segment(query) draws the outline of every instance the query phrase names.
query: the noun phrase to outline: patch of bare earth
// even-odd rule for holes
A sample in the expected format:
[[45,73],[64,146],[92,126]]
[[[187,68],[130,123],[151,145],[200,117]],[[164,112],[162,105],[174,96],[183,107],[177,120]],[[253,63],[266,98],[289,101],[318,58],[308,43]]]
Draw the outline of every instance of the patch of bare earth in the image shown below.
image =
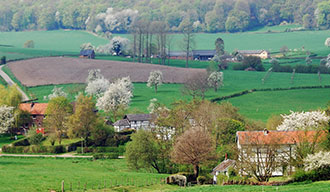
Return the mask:
[[150,72],[156,70],[162,71],[164,83],[184,83],[187,78],[196,73],[206,73],[206,70],[202,69],[190,69],[164,66],[160,65],[139,63],[114,61],[82,59],[78,58],[54,57],[49,57],[47,58],[38,58],[14,62],[8,64],[10,69],[19,81],[26,86],[33,86],[53,84],[84,83],[88,75],[88,71],[91,69],[101,69],[101,73],[108,79],[112,81],[118,78],[130,76],[132,82],[147,82]]

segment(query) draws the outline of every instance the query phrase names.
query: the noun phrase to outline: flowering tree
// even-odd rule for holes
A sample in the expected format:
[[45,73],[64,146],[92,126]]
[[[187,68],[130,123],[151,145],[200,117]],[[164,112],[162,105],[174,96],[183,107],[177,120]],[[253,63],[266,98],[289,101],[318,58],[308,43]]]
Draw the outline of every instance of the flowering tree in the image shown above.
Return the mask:
[[147,84],[148,87],[153,87],[154,85],[155,91],[157,94],[157,90],[158,86],[162,84],[163,79],[163,75],[161,71],[158,70],[154,71],[150,72],[150,73]]
[[326,39],[325,42],[325,46],[330,47],[330,37]]
[[120,109],[127,108],[133,96],[132,92],[129,90],[123,84],[116,82],[118,83],[112,83],[102,97],[98,98],[96,106],[100,109],[106,112],[112,112],[114,120],[118,119],[117,118],[117,113]]
[[221,87],[223,84],[223,72],[212,72],[209,76],[207,80],[208,80],[208,84],[209,86],[214,88],[215,92],[216,92],[220,85]]
[[330,167],[330,152],[327,152],[321,151],[315,154],[311,154],[309,155],[304,159],[305,171],[315,170],[317,169],[321,169],[326,167]]
[[133,85],[131,81],[129,76],[125,77],[124,77],[120,79],[117,79],[115,82],[115,84],[119,84],[118,85],[123,87],[128,91],[132,93],[133,93],[134,86]]
[[44,100],[48,98],[50,100],[54,98],[62,96],[63,97],[67,97],[68,94],[63,91],[63,87],[59,87],[59,88],[55,86],[52,91],[52,93],[45,98],[44,99]]
[[113,38],[112,38],[110,42],[110,45],[112,45],[112,50],[115,54],[116,55],[120,55],[127,51],[129,46],[129,40],[127,38],[119,37],[121,36],[117,36]]
[[94,81],[94,80],[104,78],[101,73],[101,70],[99,69],[91,69],[93,70],[89,70],[89,72],[88,76],[86,80],[87,83]]
[[327,57],[325,66],[328,68],[330,68],[330,53]]
[[319,127],[325,123],[327,123],[330,119],[325,113],[325,112],[318,111],[306,112],[295,112],[291,111],[291,114],[287,115],[281,115],[283,118],[283,122],[277,128],[278,131],[300,130],[307,130],[314,129]]
[[14,122],[15,119],[13,114],[14,108],[9,106],[3,105],[4,106],[0,106],[0,134],[7,132],[10,127]]
[[88,83],[86,88],[85,91],[88,95],[95,95],[97,97],[101,97],[108,88],[110,84],[110,83],[107,79],[103,78],[98,78],[100,79],[97,79]]
[[80,50],[88,50],[89,49],[93,50],[96,48],[90,43],[85,43],[80,46]]

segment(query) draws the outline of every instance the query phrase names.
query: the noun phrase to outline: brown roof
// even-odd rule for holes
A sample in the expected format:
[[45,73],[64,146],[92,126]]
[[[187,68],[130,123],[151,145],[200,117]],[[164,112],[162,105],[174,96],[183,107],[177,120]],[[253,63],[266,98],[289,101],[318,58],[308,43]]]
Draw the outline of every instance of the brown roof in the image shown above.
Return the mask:
[[228,159],[226,160],[225,160],[218,165],[213,169],[212,174],[215,174],[215,172],[221,172],[228,171],[229,168],[235,164],[235,160],[232,160]]
[[26,111],[33,115],[44,115],[46,111],[48,104],[49,103],[23,103],[19,105],[19,108],[24,111]]
[[127,119],[129,121],[150,121],[152,119],[152,115],[150,114],[128,114],[126,115],[125,115],[124,119]]
[[[236,133],[236,136],[238,140],[241,145],[254,144],[295,144],[304,141],[313,142],[316,137],[319,134],[324,135],[325,132],[311,131],[269,131],[266,135],[264,131],[240,131]],[[319,136],[318,141],[322,138],[320,137]]]
[[117,126],[130,126],[129,121],[126,119],[122,119],[117,121],[112,125]]

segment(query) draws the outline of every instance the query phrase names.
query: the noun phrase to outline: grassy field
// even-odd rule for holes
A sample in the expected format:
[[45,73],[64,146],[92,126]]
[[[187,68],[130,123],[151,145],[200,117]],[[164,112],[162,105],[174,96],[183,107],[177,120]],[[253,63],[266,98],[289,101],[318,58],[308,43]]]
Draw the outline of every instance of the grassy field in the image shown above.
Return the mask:
[[[291,28],[298,27],[295,25],[291,25],[289,26],[278,26],[262,28],[252,32],[236,33],[201,33],[195,34],[195,49],[213,49],[216,38],[221,37],[225,43],[225,48],[229,53],[236,49],[266,49],[272,52],[278,52],[280,48],[284,45],[288,46],[289,49],[300,49],[304,46],[305,50],[309,50],[324,56],[329,53],[328,49],[324,45],[324,41],[329,35],[329,30],[321,31],[304,31],[290,32],[282,33],[287,28]],[[0,32],[0,55],[6,55],[8,59],[13,59],[28,58],[40,56],[44,56],[70,54],[79,54],[80,46],[81,44],[89,42],[96,46],[108,43],[107,39],[101,38],[84,31],[73,31],[60,30],[56,31],[40,31],[18,32]],[[172,50],[180,50],[180,43],[182,38],[182,34],[172,34]],[[35,43],[35,48],[29,49],[23,48],[23,44],[28,40],[33,40]],[[131,35],[127,34],[113,34],[120,36],[131,38]],[[268,30],[274,31],[276,33],[267,33]]]
[[239,97],[233,98],[229,100],[233,105],[240,108],[240,113],[248,118],[265,121],[273,114],[286,114],[290,113],[290,110],[295,111],[307,111],[316,109],[321,108],[325,108],[330,100],[330,89],[307,89],[303,90],[299,90],[277,91],[256,92],[246,95]]
[[[86,183],[86,191],[103,191],[104,181],[106,182],[107,191],[126,191],[130,192],[141,191],[203,191],[207,192],[220,191],[277,191],[292,191],[326,191],[330,186],[330,181],[310,183],[305,184],[301,183],[293,184],[285,186],[242,186],[238,185],[228,186],[199,186],[183,188],[176,186],[160,184],[160,179],[169,176],[165,174],[160,174],[143,171],[134,171],[128,168],[125,159],[111,160],[100,160],[94,161],[82,159],[42,158],[24,158],[0,157],[0,191],[8,192],[33,191],[48,191],[52,190],[60,191],[62,179],[64,180],[66,191],[69,191],[71,182],[73,191],[82,191]],[[78,187],[80,181],[80,190]],[[148,186],[145,185],[148,181]],[[156,184],[150,184],[152,182]]]
[[[78,182],[80,182],[80,192],[86,183],[87,183],[86,187],[90,192],[92,188],[97,189],[98,185],[103,186],[105,180],[108,187],[109,185],[115,185],[115,183],[123,185],[133,181],[137,184],[141,185],[146,183],[146,181],[156,181],[160,182],[160,178],[164,178],[168,175],[152,173],[131,171],[127,166],[125,160],[104,160],[92,161],[88,160],[60,159],[49,158],[45,159],[41,158],[8,158],[0,157],[0,191],[4,191],[8,192],[15,191],[48,191],[52,188],[59,192],[61,185],[61,181],[64,180],[66,184],[66,189],[69,190],[69,183],[71,182],[74,190],[78,192]],[[130,181],[126,181],[129,177]]]
[[[258,120],[266,121],[271,114],[287,113],[291,110],[309,110],[316,109],[320,107],[325,107],[330,97],[330,89],[302,89],[298,90],[257,92],[228,100],[236,106],[240,108],[240,112],[250,118]],[[303,86],[321,85],[320,84],[317,74],[296,74],[295,79],[293,84],[291,84],[291,73],[272,73],[263,85],[261,79],[265,76],[265,72],[226,71],[224,71],[224,85],[217,93],[210,89],[206,94],[206,99],[213,99],[218,97],[230,95],[239,92],[256,88],[283,88]],[[182,95],[181,90],[182,84],[164,84],[160,86],[157,95],[152,88],[147,87],[145,83],[134,83],[134,96],[130,106],[130,110],[147,112],[147,108],[151,99],[156,98],[161,103],[168,105],[174,101],[180,99],[191,99],[191,97]],[[49,100],[43,100],[43,97],[50,94],[54,86],[48,85],[46,86],[31,87],[27,89],[41,102],[46,102]],[[80,84],[57,85],[62,88],[69,94],[69,98],[73,100],[78,92],[83,90],[84,85]],[[330,85],[330,75],[322,75],[322,85]]]

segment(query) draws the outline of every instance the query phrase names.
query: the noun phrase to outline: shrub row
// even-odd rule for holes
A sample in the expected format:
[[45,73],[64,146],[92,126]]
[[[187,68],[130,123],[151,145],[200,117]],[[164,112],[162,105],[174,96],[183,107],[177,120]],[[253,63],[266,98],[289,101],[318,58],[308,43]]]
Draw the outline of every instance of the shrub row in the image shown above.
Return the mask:
[[295,66],[287,65],[283,65],[275,64],[277,65],[272,65],[273,71],[276,72],[287,72],[292,73],[294,68],[296,71],[294,72],[299,73],[318,73],[320,70],[320,73],[325,74],[330,74],[330,69],[324,66],[314,65],[304,65],[300,64]]
[[24,138],[17,140],[13,142],[12,143],[13,146],[29,146],[30,144],[27,137],[24,137]]
[[264,88],[256,89],[246,90],[241,92],[226,96],[216,98],[211,100],[212,102],[216,102],[232,98],[244,95],[250,93],[258,91],[274,91],[289,90],[306,89],[326,88],[330,88],[330,85],[325,85],[323,86],[300,86],[296,87],[282,88]]
[[[118,147],[84,147],[83,150],[84,153],[118,153],[119,155],[123,155],[125,151],[125,146],[122,145]],[[77,153],[81,153],[82,151],[81,147],[77,147]]]
[[326,180],[330,180],[330,167],[325,167],[316,170],[308,171],[298,170],[293,176],[293,181],[297,182],[308,181],[317,181]]
[[110,153],[99,153],[93,154],[93,158],[96,159],[119,159],[117,158],[121,155],[119,153],[115,153],[114,152]]
[[2,147],[2,151],[6,153],[19,153],[17,154],[26,153],[52,153],[57,154],[66,152],[66,150],[65,146],[61,145],[57,146],[44,146],[40,145],[24,146],[13,146],[5,145]]

